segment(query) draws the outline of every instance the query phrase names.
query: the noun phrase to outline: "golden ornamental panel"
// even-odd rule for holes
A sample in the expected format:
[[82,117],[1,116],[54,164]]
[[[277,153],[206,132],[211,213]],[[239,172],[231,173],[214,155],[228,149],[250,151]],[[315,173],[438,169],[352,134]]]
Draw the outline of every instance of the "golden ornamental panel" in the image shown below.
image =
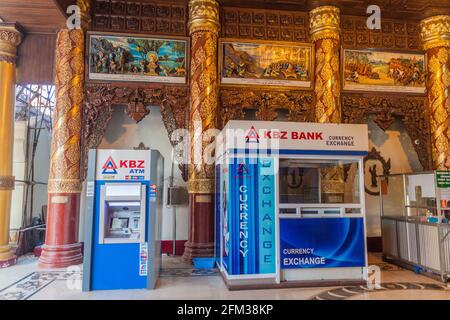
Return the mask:
[[205,194],[210,194],[215,193],[215,180],[213,179],[190,179],[188,183],[188,193]]
[[217,59],[217,55],[218,33],[201,30],[192,34],[192,51],[190,86],[190,133],[191,137],[190,152],[189,179],[192,180],[214,178],[214,166],[204,162],[213,156],[209,147],[214,141],[205,136],[205,132],[211,133],[211,130],[217,129],[218,88]]
[[15,187],[15,177],[13,176],[0,176],[0,191],[7,190],[13,190]]
[[191,34],[198,31],[207,31],[211,32],[218,33],[220,29],[219,14],[219,3],[215,0],[189,0],[189,18],[188,27]]
[[315,9],[310,12],[310,32],[312,41],[314,42],[321,39],[331,39],[340,40],[340,12],[339,8],[332,6],[323,6]]
[[315,75],[316,117],[316,121],[322,123],[341,123],[341,100],[340,102],[341,91],[339,67],[339,42],[334,39],[322,39],[317,41],[316,42],[316,62]]
[[0,23],[0,62],[16,63],[17,54],[17,48],[20,44],[22,42],[23,36],[22,32],[19,29],[17,25],[9,23]]
[[428,59],[428,83],[427,81],[430,120],[431,136],[432,156],[435,168],[441,170],[450,170],[450,157],[449,153],[450,147],[450,99],[449,95],[450,85],[450,47],[436,47],[427,51]]
[[84,99],[84,33],[82,29],[74,30],[66,30],[59,31],[57,41],[56,62],[55,83],[57,88],[56,97],[56,107],[54,115],[54,123],[51,148],[51,158],[49,188],[49,192],[53,192],[76,193],[82,191],[79,185],[80,177],[81,143],[82,109]]
[[54,179],[50,179],[49,181],[48,179],[48,193],[53,194],[65,193],[69,194],[76,193],[81,193],[82,189],[82,185],[79,179],[62,179],[58,180]]
[[424,50],[427,50],[438,47],[445,47],[450,48],[450,15],[439,15],[422,20],[420,24],[420,33]]

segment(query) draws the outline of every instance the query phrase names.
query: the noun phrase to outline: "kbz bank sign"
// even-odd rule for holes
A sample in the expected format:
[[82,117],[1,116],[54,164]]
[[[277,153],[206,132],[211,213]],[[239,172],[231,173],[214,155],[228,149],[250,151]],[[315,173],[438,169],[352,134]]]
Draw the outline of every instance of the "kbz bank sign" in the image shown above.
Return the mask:
[[226,152],[243,153],[274,154],[313,154],[318,155],[322,154],[341,155],[351,154],[352,155],[366,155],[368,150],[368,132],[367,125],[327,124],[303,123],[258,121],[254,122],[246,121],[230,121],[225,127],[221,134],[217,139],[217,154],[223,154]]
[[122,181],[127,180],[134,181],[149,180],[149,171],[146,167],[150,162],[150,153],[148,152],[133,151],[127,150],[105,150],[105,152],[99,152],[98,157],[97,180],[109,180]]

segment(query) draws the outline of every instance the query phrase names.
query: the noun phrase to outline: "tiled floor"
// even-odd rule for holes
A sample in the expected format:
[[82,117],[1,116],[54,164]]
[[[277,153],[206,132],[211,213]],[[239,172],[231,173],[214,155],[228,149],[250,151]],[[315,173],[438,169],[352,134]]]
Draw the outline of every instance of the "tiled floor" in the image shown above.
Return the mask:
[[80,291],[81,280],[81,270],[75,268],[50,272],[46,272],[37,269],[37,259],[29,256],[20,258],[18,265],[5,269],[0,269],[0,299],[20,299],[41,300],[53,299],[57,300],[90,299],[99,299],[103,300],[114,299],[156,299],[193,299],[204,300],[235,299],[239,300],[244,299],[258,300],[267,299],[332,299],[336,300],[349,299],[353,300],[406,299],[443,299],[450,300],[450,288],[435,280],[389,264],[383,263],[378,256],[371,255],[369,263],[379,265],[382,270],[382,287],[378,290],[369,290],[365,287],[318,288],[281,289],[240,291],[228,291],[221,277],[215,272],[198,273],[176,259],[165,257],[163,275],[159,280],[158,288],[152,291],[140,290],[103,291],[84,293]]

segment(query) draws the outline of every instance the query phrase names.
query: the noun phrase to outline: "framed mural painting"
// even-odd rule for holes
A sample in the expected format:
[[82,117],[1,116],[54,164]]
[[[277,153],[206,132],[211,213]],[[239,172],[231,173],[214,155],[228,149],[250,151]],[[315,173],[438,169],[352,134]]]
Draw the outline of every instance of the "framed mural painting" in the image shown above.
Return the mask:
[[136,36],[130,35],[115,35],[103,33],[89,33],[88,36],[88,79],[100,81],[143,82],[165,83],[176,84],[187,84],[187,70],[189,61],[188,52],[189,42],[187,38],[159,37]]
[[374,50],[364,50],[342,49],[342,60],[343,72],[342,76],[343,90],[350,91],[363,91],[394,92],[425,94],[426,86],[426,59],[425,54],[419,53],[410,53],[386,51]]
[[313,81],[313,68],[314,64],[313,59],[313,48],[311,44],[279,42],[269,41],[247,41],[228,39],[224,39],[220,41],[219,50],[219,61],[220,79],[222,85],[245,86],[245,85],[279,87],[291,87],[307,89],[312,89]]

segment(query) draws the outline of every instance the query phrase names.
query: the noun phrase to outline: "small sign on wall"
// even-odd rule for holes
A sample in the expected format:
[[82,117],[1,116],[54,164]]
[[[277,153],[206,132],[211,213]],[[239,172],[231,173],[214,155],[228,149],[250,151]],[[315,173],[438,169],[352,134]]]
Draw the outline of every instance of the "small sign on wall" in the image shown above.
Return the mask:
[[450,171],[436,171],[436,179],[437,187],[440,188],[450,188]]
[[148,243],[146,242],[144,243],[140,243],[140,247],[139,264],[139,275],[142,276],[147,276],[148,272],[147,273],[148,267]]

